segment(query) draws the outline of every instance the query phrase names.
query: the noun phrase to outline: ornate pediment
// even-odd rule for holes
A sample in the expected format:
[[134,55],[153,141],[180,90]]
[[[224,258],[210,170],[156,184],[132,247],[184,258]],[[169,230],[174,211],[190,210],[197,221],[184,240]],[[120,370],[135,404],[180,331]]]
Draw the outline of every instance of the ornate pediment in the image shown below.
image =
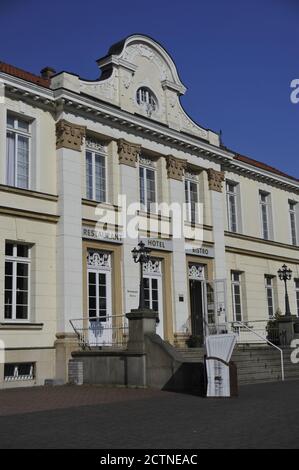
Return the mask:
[[[101,78],[96,81],[88,81],[80,80],[80,92],[111,103],[133,114],[139,114],[167,125],[171,128],[209,141],[209,132],[196,124],[184,111],[180,103],[179,97],[185,93],[186,89],[179,77],[175,64],[165,49],[158,43],[149,37],[141,35],[132,35],[111,47],[107,54],[104,58],[97,61],[102,73]],[[140,94],[140,90],[144,90],[144,95]]]

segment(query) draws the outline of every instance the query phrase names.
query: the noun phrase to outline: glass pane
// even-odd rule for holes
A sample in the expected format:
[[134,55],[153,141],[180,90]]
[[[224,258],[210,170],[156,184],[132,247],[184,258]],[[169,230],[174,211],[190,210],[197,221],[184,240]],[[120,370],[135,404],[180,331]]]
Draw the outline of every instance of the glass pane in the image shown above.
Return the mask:
[[22,263],[17,263],[17,276],[22,276],[27,277],[28,275],[28,264]]
[[17,305],[16,308],[16,318],[19,319],[23,319],[21,320],[27,319],[28,315],[28,309],[27,305]]
[[6,241],[5,248],[5,255],[9,256],[13,256],[13,243],[7,242]]
[[12,377],[10,378],[14,377],[15,365],[13,364],[5,364],[4,367],[4,376],[5,378]]
[[96,200],[101,201],[105,201],[106,197],[105,193],[106,191],[105,170],[105,159],[104,157],[100,155],[96,155],[95,158],[95,183],[96,189],[95,187],[96,195]]
[[18,129],[26,132],[29,132],[29,123],[23,120],[18,119],[17,122]]
[[17,145],[17,186],[23,188],[28,188],[29,184],[29,138],[19,135],[18,134]]
[[93,199],[93,175],[92,160],[92,156],[91,152],[86,152],[86,197],[89,199]]
[[12,275],[13,271],[13,263],[10,261],[6,261],[5,264],[5,275]]
[[10,115],[8,115],[7,118],[7,127],[12,128],[14,128],[14,117]]
[[6,275],[5,278],[5,289],[12,289],[13,281],[13,277],[11,276]]
[[96,282],[96,277],[95,273],[91,272],[89,272],[89,283],[91,284],[95,284]]
[[28,246],[24,245],[17,244],[17,256],[19,257],[23,257],[28,258],[29,253],[29,249]]
[[9,305],[5,305],[5,319],[12,319],[12,306],[11,304]]
[[95,296],[96,294],[96,286],[93,284],[89,284],[89,296]]
[[96,309],[96,297],[89,297],[89,309]]
[[31,371],[32,366],[33,365],[29,363],[25,363],[23,364],[19,364],[18,367],[18,375],[21,376],[29,376]]
[[5,296],[4,294],[5,299],[4,300],[6,305],[12,305],[13,299],[13,294],[12,290],[7,290],[6,288],[5,292]]
[[15,157],[16,138],[14,133],[12,132],[7,132],[7,145],[6,166],[6,184],[13,186],[15,185]]

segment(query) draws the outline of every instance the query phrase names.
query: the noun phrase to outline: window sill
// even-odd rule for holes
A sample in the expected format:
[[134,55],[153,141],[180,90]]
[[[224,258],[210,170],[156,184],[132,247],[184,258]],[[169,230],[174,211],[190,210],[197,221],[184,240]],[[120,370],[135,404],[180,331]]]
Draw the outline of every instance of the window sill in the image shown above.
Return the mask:
[[26,323],[8,322],[4,322],[6,323],[1,322],[0,325],[0,330],[42,330],[44,325],[43,323]]

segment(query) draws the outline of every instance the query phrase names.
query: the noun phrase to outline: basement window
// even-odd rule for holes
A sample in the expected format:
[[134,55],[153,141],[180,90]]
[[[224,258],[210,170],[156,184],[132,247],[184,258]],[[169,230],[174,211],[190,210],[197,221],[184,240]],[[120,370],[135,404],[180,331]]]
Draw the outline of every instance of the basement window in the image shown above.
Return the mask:
[[7,382],[16,381],[20,381],[33,380],[35,377],[35,364],[33,363],[12,363],[10,364],[5,364],[4,369],[4,381]]

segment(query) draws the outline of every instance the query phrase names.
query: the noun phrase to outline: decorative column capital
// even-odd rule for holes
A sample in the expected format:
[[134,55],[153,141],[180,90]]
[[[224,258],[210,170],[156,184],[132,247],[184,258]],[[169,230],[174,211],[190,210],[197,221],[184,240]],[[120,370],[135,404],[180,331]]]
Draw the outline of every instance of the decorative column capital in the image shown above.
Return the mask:
[[59,149],[64,147],[72,150],[81,151],[81,148],[86,131],[86,127],[71,123],[63,119],[62,119],[56,123],[56,148]]
[[167,175],[168,177],[176,180],[181,181],[183,180],[184,171],[186,167],[187,163],[186,160],[181,159],[173,157],[172,155],[168,155],[166,158]]
[[132,167],[136,167],[136,164],[141,151],[141,145],[137,144],[133,144],[123,139],[118,139],[118,143],[119,163],[127,165]]
[[211,168],[210,167],[207,171],[208,176],[209,188],[211,190],[217,191],[218,192],[222,192],[222,182],[224,181],[225,177],[225,173],[222,171],[218,171]]

